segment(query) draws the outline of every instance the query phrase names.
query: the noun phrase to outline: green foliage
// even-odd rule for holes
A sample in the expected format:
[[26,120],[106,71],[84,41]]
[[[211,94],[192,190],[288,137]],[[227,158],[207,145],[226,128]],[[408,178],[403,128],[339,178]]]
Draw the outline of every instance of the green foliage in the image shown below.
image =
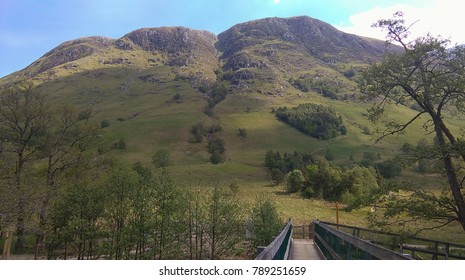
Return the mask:
[[122,150],[126,149],[126,141],[122,138],[120,138],[116,145],[116,148],[120,150]]
[[310,77],[301,77],[301,78],[290,80],[290,83],[295,87],[303,92],[309,92],[311,89],[313,85],[313,79]]
[[209,245],[208,256],[209,259],[218,259],[222,256],[230,254],[234,251],[236,245],[240,242],[241,238],[240,230],[242,219],[242,207],[235,197],[232,196],[218,185],[214,185],[206,205],[207,209],[206,214],[206,227],[205,234],[208,236],[207,241]]
[[218,164],[224,161],[223,155],[225,151],[225,147],[224,140],[215,134],[209,139],[207,147],[208,151],[211,155],[210,159],[211,163],[216,164]]
[[105,250],[110,259],[129,259],[133,240],[131,236],[131,214],[132,204],[134,200],[134,195],[137,188],[137,180],[138,174],[127,166],[121,165],[116,165],[112,167],[104,184],[105,190],[105,203],[107,203],[104,216],[110,230],[109,237],[112,241]]
[[[1,166],[2,177],[0,185],[8,184],[12,186],[11,193],[5,194],[6,200],[11,200],[7,203],[1,202],[3,204],[16,204],[8,210],[5,219],[15,218],[16,232],[17,237],[15,247],[17,254],[25,249],[25,238],[28,230],[25,224],[32,223],[27,227],[36,228],[38,242],[42,242],[44,229],[47,217],[47,210],[58,190],[58,178],[66,172],[74,168],[82,168],[91,157],[88,151],[90,145],[97,141],[97,130],[85,117],[70,106],[64,105],[53,107],[48,99],[42,94],[36,91],[32,83],[22,81],[0,89],[0,128]],[[36,172],[37,168],[46,170],[46,177]],[[32,216],[38,217],[38,221],[33,221]]]
[[177,93],[173,96],[172,100],[175,102],[180,102],[182,96],[178,93]]
[[346,204],[347,204],[347,209],[351,210],[361,206],[368,201],[373,192],[377,190],[379,186],[376,173],[374,169],[365,167],[355,166],[348,170],[344,171],[343,176],[343,183],[347,189],[341,194],[340,200]]
[[401,175],[403,169],[401,164],[400,164],[399,160],[395,159],[391,159],[391,160],[384,161],[376,164],[376,167],[384,178],[392,178]]
[[78,260],[87,259],[94,259],[99,257],[103,249],[102,244],[98,242],[98,238],[102,236],[104,228],[98,221],[102,219],[104,215],[104,202],[106,198],[103,189],[89,182],[83,181],[75,183],[64,189],[60,196],[53,205],[50,212],[48,227],[50,233],[46,239],[47,243],[48,258],[53,258],[54,251],[64,244],[73,243],[76,250],[76,256]]
[[261,246],[267,246],[279,232],[283,225],[283,223],[279,216],[277,209],[276,203],[268,197],[257,197],[252,207],[251,215],[250,219],[251,221],[253,237],[252,239],[252,243],[254,247]]
[[224,162],[224,158],[222,154],[217,150],[214,150],[211,154],[210,158],[209,158],[211,163],[214,164],[219,164],[223,162]]
[[325,140],[347,134],[347,130],[342,123],[341,117],[337,115],[334,109],[318,104],[306,103],[308,104],[302,104],[296,107],[289,109],[286,107],[277,108],[276,115],[279,119],[302,132],[307,134],[315,138]]
[[165,149],[160,149],[156,151],[156,152],[152,157],[152,162],[156,168],[165,168],[169,166],[170,164],[170,158],[169,151]]
[[321,198],[332,201],[343,201],[346,203],[353,205],[357,205],[374,189],[378,188],[376,173],[374,169],[365,167],[355,166],[350,169],[342,169],[338,167],[332,167],[327,164],[328,163],[323,161],[316,165],[316,164],[308,166],[307,171],[307,179],[306,184],[307,188],[304,190],[303,195],[312,197]]
[[110,126],[110,121],[106,120],[102,120],[100,124],[100,126],[102,129]]
[[433,193],[414,186],[410,183],[403,182],[389,181],[373,192],[360,206],[370,206],[372,210],[368,216],[369,226],[376,229],[391,232],[401,229],[411,235],[416,235],[423,231],[430,229],[415,225],[420,221],[424,222],[429,221],[433,227],[439,228],[449,224],[457,220],[454,206],[454,198],[449,190],[445,188],[439,193]]
[[238,131],[238,133],[240,137],[245,139],[246,137],[247,139],[247,132],[245,128],[239,128]]
[[351,68],[351,69],[344,71],[343,74],[346,78],[350,79],[354,77],[357,73],[355,69]]
[[301,170],[296,169],[287,174],[286,179],[286,183],[287,191],[291,193],[300,192],[302,191],[304,186],[305,178]]
[[304,170],[307,165],[314,163],[314,157],[309,153],[300,153],[296,151],[293,153],[287,154],[289,153],[285,153],[282,157],[279,151],[275,152],[271,150],[268,150],[265,155],[265,165],[270,172],[274,169],[280,170],[282,173],[286,174],[296,169],[300,170]]
[[[388,40],[396,43],[402,47],[403,51],[388,55],[379,63],[373,64],[363,72],[360,88],[367,99],[376,101],[369,113],[369,118],[373,121],[382,121],[386,128],[378,140],[391,135],[395,135],[403,132],[414,123],[419,121],[423,122],[423,128],[434,134],[437,140],[436,144],[438,153],[431,157],[442,163],[453,200],[450,204],[455,210],[454,218],[437,215],[437,219],[447,224],[453,219],[459,222],[465,231],[465,198],[462,191],[464,181],[459,171],[463,169],[465,162],[465,150],[453,148],[454,152],[449,148],[460,146],[460,141],[456,134],[451,128],[447,118],[448,112],[457,115],[462,115],[465,107],[463,96],[465,89],[465,48],[461,47],[448,48],[449,41],[429,35],[415,39],[409,38],[409,27],[405,23],[402,12],[398,12],[393,15],[393,18],[380,20],[373,26],[386,30]],[[416,114],[400,121],[395,121],[386,114],[386,105],[393,102],[400,104],[415,104]],[[459,160],[454,159],[455,155]]]
[[91,109],[88,109],[84,110],[80,112],[79,111],[78,117],[78,121],[84,120],[88,121],[90,118],[92,114],[92,110]]
[[199,123],[193,126],[192,126],[190,131],[191,133],[190,142],[193,143],[202,143],[203,141],[204,135],[206,131],[202,123]]
[[335,157],[332,151],[328,148],[325,151],[325,159],[328,161],[332,161],[336,158]]
[[270,177],[272,181],[275,185],[278,185],[284,181],[285,177],[285,173],[280,169],[276,168],[272,168],[269,172],[270,172]]
[[237,253],[236,247],[246,237],[242,230],[244,222],[244,205],[239,202],[237,195],[238,185],[231,185],[229,189],[220,187],[218,183],[212,187],[203,185],[180,188],[165,169],[157,176],[153,175],[151,169],[138,162],[131,167],[113,162],[95,174],[96,177],[81,183],[73,184],[62,190],[52,208],[47,230],[47,248],[49,258],[58,258],[63,250],[67,250],[67,255],[81,259],[94,259],[103,257],[110,259],[217,259],[226,258]]
[[205,114],[209,116],[213,116],[213,109],[215,105],[219,103],[225,99],[228,93],[228,89],[224,83],[216,83],[211,89],[208,94],[209,100],[208,99],[208,104],[204,110]]

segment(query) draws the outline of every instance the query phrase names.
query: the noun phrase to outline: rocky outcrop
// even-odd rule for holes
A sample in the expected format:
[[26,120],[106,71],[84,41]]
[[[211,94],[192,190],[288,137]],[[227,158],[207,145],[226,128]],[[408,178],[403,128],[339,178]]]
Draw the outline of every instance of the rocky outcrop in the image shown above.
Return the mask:
[[215,35],[212,33],[207,31],[195,30],[183,27],[160,27],[158,28],[144,28],[136,30],[124,36],[146,51],[165,51],[170,53],[185,52],[191,52],[201,48],[204,51],[211,51],[215,49],[214,44],[217,40]]
[[103,37],[87,37],[65,42],[61,44],[57,47],[48,52],[42,57],[29,66],[29,68],[35,69],[34,74],[38,74],[42,72],[46,71],[56,66],[60,65],[83,58],[92,54],[96,51],[104,47],[110,46],[115,40]]
[[158,28],[145,28],[134,31],[123,37],[131,40],[134,44],[146,51],[153,52],[155,51],[169,54],[169,59],[167,64],[171,66],[183,66],[192,63],[197,60],[207,62],[212,60],[218,60],[217,55],[217,51],[214,45],[217,40],[216,35],[207,31],[194,30],[182,27],[162,27]]
[[247,48],[262,44],[268,41],[278,40],[289,43],[294,46],[295,51],[301,51],[313,56],[321,58],[331,56],[338,60],[356,59],[359,60],[369,60],[376,59],[386,51],[385,45],[382,41],[368,40],[355,35],[345,33],[322,21],[310,17],[302,16],[303,17],[281,18],[269,18],[238,24],[218,35],[218,41],[217,46],[223,53],[223,58],[228,58]]

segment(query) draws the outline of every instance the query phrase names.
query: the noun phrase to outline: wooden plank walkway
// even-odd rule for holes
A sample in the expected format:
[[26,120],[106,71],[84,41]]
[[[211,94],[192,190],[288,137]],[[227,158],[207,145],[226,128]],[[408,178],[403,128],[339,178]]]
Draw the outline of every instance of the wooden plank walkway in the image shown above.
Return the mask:
[[291,243],[291,247],[289,255],[289,260],[322,260],[317,248],[312,239],[292,239]]

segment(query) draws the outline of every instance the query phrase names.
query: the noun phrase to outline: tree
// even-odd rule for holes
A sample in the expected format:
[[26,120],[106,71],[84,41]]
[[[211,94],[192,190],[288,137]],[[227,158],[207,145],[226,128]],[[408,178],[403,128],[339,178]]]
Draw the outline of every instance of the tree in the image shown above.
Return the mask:
[[253,241],[252,239],[253,246],[267,246],[279,232],[283,225],[282,221],[279,216],[276,205],[274,201],[267,197],[261,197],[257,198],[252,208],[251,218],[253,235]]
[[161,175],[155,178],[155,184],[154,203],[155,209],[154,213],[155,221],[155,228],[158,237],[155,241],[154,248],[155,258],[160,259],[172,259],[177,256],[179,249],[179,242],[176,242],[178,229],[182,220],[180,216],[181,200],[181,195],[180,190],[176,185],[174,180],[168,173],[167,169],[164,169]]
[[169,166],[170,164],[170,158],[168,150],[164,149],[160,149],[156,151],[156,152],[152,157],[152,161],[156,168],[165,168]]
[[37,235],[36,245],[42,244],[44,240],[44,233],[49,205],[55,197],[58,190],[57,181],[59,176],[67,171],[71,168],[81,168],[87,166],[90,160],[96,158],[90,151],[90,147],[97,142],[98,136],[98,127],[84,119],[80,115],[73,107],[64,105],[60,107],[50,111],[50,125],[46,128],[43,146],[40,156],[46,160],[46,181],[39,214],[39,232]]
[[401,174],[403,169],[401,165],[398,160],[394,158],[394,159],[384,161],[376,164],[375,166],[379,171],[381,175],[385,178],[392,178],[400,175]]
[[209,246],[209,259],[219,259],[224,257],[230,253],[241,240],[241,234],[242,216],[241,218],[242,208],[236,198],[227,192],[216,183],[213,187],[206,203],[207,203],[205,233],[207,237],[207,242]]
[[63,190],[51,209],[50,217],[48,222],[49,232],[47,240],[48,258],[50,259],[54,257],[54,251],[64,245],[67,252],[67,245],[75,249],[76,256],[79,260],[86,259],[95,259],[99,257],[101,252],[101,246],[98,240],[102,235],[103,229],[100,221],[103,217],[104,205],[102,202],[105,198],[105,194],[102,188],[86,180],[80,182],[74,183]]
[[296,169],[287,174],[286,180],[286,184],[288,192],[292,193],[302,191],[303,189],[303,185],[305,181],[305,177],[303,175],[301,170]]
[[109,241],[107,254],[110,259],[128,259],[134,244],[134,238],[132,238],[132,232],[131,223],[133,204],[134,198],[137,190],[138,180],[138,173],[124,165],[116,164],[110,169],[105,185],[105,193],[106,197],[105,202],[105,218],[109,231]]
[[24,251],[25,239],[27,209],[31,202],[28,196],[31,194],[26,190],[25,179],[26,168],[29,162],[37,159],[44,146],[44,142],[45,132],[50,123],[50,117],[48,112],[48,108],[43,95],[36,92],[31,82],[20,82],[1,89],[0,95],[0,145],[2,152],[2,157],[7,157],[11,164],[9,164],[7,173],[11,174],[11,182],[14,187],[14,191],[15,195],[10,198],[16,200],[14,213],[16,221],[16,230],[17,240],[15,244],[15,251],[20,252]]
[[207,147],[208,151],[211,155],[210,159],[211,163],[216,164],[218,164],[224,161],[225,145],[224,140],[218,136],[214,135],[209,139]]
[[457,220],[465,231],[465,205],[464,194],[462,190],[465,177],[460,171],[465,161],[464,141],[458,138],[450,128],[447,122],[447,110],[455,114],[463,114],[465,106],[465,48],[459,47],[448,49],[448,41],[440,38],[433,37],[429,35],[410,40],[409,35],[409,27],[405,23],[402,12],[397,12],[392,19],[378,21],[374,26],[387,31],[387,40],[401,45],[402,51],[389,54],[381,62],[371,65],[362,75],[361,89],[364,95],[373,100],[377,100],[375,104],[369,111],[369,118],[374,121],[383,120],[386,105],[392,103],[397,104],[414,103],[418,109],[413,117],[401,123],[390,120],[385,120],[386,128],[379,139],[402,132],[413,123],[425,119],[420,117],[427,116],[424,127],[436,136],[437,142],[435,149],[431,150],[437,159],[442,161],[453,203],[449,208],[448,214],[441,217],[444,225]]

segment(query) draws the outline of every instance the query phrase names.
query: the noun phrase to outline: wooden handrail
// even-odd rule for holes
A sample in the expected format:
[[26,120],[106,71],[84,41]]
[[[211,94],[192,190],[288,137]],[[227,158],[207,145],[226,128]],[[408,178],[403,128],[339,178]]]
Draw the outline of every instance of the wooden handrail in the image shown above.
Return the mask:
[[292,237],[292,222],[290,218],[287,223],[283,229],[277,237],[266,247],[264,249],[254,260],[270,260],[275,259],[280,249],[283,249],[285,245],[285,252],[282,259],[287,259],[289,254],[291,237]]

